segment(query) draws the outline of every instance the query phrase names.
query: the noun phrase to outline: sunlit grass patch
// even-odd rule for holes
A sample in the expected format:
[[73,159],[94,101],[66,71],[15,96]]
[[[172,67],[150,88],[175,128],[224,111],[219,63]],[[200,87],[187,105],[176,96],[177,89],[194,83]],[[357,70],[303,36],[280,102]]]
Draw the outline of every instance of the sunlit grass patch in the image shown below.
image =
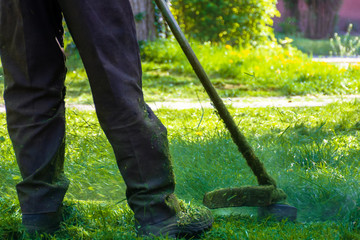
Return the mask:
[[[355,94],[359,93],[360,85],[359,77],[360,73],[359,65],[351,66],[347,69],[326,63],[314,62],[304,54],[294,48],[284,47],[274,44],[247,49],[225,45],[209,43],[190,42],[203,66],[221,97],[262,96],[326,95]],[[177,43],[174,39],[160,39],[153,42],[149,42],[141,46],[143,77],[143,85],[146,101],[155,101],[178,98],[203,99],[207,97],[191,66],[188,62]],[[67,61],[68,72],[66,81],[67,91],[66,101],[73,103],[92,103],[92,98],[87,76],[77,51],[73,51]],[[3,69],[0,65],[0,93],[4,90]],[[0,97],[0,104],[4,102]]]
[[[348,69],[342,69],[334,65],[318,62],[312,62],[310,58],[293,48],[283,48],[276,44],[249,49],[244,49],[237,47],[225,46],[216,44],[208,43],[201,44],[197,42],[192,42],[191,44],[200,61],[222,97],[251,96],[285,96],[315,94],[350,94],[357,93],[359,89],[359,72],[355,66]],[[201,84],[193,80],[194,74],[191,66],[177,44],[173,39],[167,39],[148,43],[142,46],[143,61],[143,68],[146,76],[147,71],[152,72],[155,68],[160,73],[168,72],[173,78],[178,75],[189,76],[189,82],[193,83],[194,90],[191,94],[192,98],[196,98],[197,87]],[[182,93],[184,97],[189,97],[189,93],[180,87],[174,86],[178,93]],[[146,93],[146,82],[144,82],[144,88]],[[147,98],[152,99],[151,93]]]

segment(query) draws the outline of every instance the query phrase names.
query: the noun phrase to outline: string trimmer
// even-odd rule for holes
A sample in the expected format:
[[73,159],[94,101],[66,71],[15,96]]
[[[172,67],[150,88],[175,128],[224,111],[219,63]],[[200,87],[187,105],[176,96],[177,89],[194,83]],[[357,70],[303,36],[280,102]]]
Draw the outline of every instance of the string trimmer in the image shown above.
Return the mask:
[[257,179],[259,186],[249,186],[234,188],[221,189],[206,193],[203,202],[208,208],[216,208],[250,206],[259,207],[259,216],[266,217],[272,215],[278,220],[286,218],[294,221],[296,218],[297,211],[294,207],[284,204],[278,204],[285,201],[287,196],[283,190],[277,188],[275,180],[268,174],[262,162],[258,159],[253,150],[242,133],[240,132],[231,115],[209,79],[207,75],[173,16],[166,3],[162,0],[155,0],[155,1],[163,16],[181,47],[191,65],[206,91],[210,98],[219,115],[224,122],[226,127],[229,131],[234,142],[250,167]]

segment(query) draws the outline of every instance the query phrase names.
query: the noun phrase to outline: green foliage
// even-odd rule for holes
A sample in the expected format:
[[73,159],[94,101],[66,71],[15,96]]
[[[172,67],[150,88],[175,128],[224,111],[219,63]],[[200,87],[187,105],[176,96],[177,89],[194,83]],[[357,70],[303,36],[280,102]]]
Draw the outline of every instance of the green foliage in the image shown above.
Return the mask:
[[141,21],[145,18],[146,14],[146,12],[140,12],[135,15],[134,16],[136,22],[140,22]]
[[273,36],[272,26],[273,22],[272,17],[280,15],[276,9],[276,0],[244,0],[240,1],[228,0],[204,1],[206,0],[174,0],[172,3],[172,10],[184,31],[188,35],[203,42],[207,41],[229,43],[227,44],[254,45],[259,45]]
[[279,23],[279,27],[280,26],[282,31],[280,31],[286,35],[292,35],[296,34],[298,30],[297,23],[297,19],[293,17],[287,17],[283,22]]
[[340,37],[337,33],[334,34],[334,38],[330,38],[330,44],[332,48],[332,51],[330,51],[330,55],[345,57],[352,56],[357,56],[360,52],[360,40],[357,36],[353,38],[351,37],[351,33],[353,25],[349,24],[347,31],[347,32],[344,37]]

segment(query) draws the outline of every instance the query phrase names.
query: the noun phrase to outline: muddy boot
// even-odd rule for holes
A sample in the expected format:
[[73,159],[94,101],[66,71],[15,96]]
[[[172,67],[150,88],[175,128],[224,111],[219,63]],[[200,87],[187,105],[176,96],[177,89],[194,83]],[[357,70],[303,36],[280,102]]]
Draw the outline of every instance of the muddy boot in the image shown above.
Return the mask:
[[137,225],[137,233],[139,237],[152,236],[166,236],[172,238],[182,237],[189,238],[193,238],[198,236],[205,231],[210,229],[213,222],[213,218],[210,210],[204,207],[196,206],[190,206],[190,204],[186,204],[182,201],[178,201],[174,195],[171,195],[168,200],[168,204],[176,207],[176,214],[168,219],[162,221],[157,223],[149,224]]
[[24,227],[26,232],[31,236],[35,236],[38,234],[52,234],[56,232],[56,231],[60,229],[60,224],[63,218],[62,217],[61,211],[57,211],[59,212],[46,213],[38,214],[23,214],[22,219],[22,223]]

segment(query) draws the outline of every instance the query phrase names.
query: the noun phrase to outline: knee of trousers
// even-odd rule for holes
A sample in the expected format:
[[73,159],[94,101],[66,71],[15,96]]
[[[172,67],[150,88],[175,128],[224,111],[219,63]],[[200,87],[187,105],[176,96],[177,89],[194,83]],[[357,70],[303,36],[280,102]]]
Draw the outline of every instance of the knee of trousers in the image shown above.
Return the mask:
[[4,94],[5,104],[7,116],[7,122],[9,127],[14,127],[32,125],[40,124],[49,121],[54,118],[59,117],[63,117],[65,109],[64,97],[65,93],[65,86],[61,89],[56,88],[48,88],[44,87],[35,89],[31,88],[21,89],[23,88],[14,88],[10,89],[6,89]]

